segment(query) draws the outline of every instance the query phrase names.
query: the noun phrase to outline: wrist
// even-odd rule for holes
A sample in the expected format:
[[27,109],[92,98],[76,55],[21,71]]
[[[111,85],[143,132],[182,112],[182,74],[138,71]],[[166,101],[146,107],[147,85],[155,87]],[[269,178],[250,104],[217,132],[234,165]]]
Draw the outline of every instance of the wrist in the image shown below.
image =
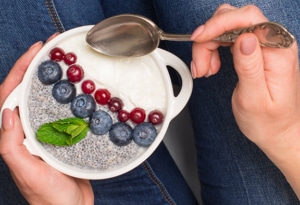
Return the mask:
[[292,187],[299,199],[300,199],[300,152],[300,124],[296,123],[295,125],[290,127],[287,132],[281,133],[270,137],[267,141],[269,142],[264,142],[258,145],[265,153],[272,162],[278,167],[285,177],[286,179]]
[[300,201],[300,174],[299,176],[300,170],[300,158],[299,154],[291,154],[290,157],[280,161],[280,163],[274,162],[283,174],[290,185],[294,191]]

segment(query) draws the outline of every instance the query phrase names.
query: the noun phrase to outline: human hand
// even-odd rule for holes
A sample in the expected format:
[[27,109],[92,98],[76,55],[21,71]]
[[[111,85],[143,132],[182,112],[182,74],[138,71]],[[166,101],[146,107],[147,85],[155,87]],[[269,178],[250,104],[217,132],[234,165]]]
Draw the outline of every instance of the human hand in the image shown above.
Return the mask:
[[[238,77],[238,82],[232,97],[232,104],[233,112],[240,130],[252,141],[260,147],[274,163],[278,166],[292,186],[300,199],[300,179],[299,174],[300,168],[300,140],[299,136],[300,130],[300,77],[298,57],[298,50],[296,42],[289,49],[280,49],[260,47],[255,34],[247,33],[240,36],[232,46],[231,50],[233,57],[235,67]],[[210,41],[223,32],[237,28],[251,25],[268,20],[263,15],[259,9],[253,6],[247,6],[239,9],[227,5],[223,5],[217,10],[215,15],[201,28],[195,31],[193,38],[196,42],[193,48],[193,70],[195,77],[214,74],[218,72],[220,65],[217,50],[221,43]]]
[[[85,204],[83,205],[93,204],[94,197],[92,188],[88,180],[77,179],[65,175],[54,169],[38,157],[32,156],[23,144],[24,134],[17,110],[12,111],[6,108],[3,113],[2,126],[0,136],[0,153],[5,162],[8,166],[15,182],[23,195],[30,204],[47,205],[47,204],[66,205]],[[39,42],[30,47],[28,51],[17,61],[4,81],[0,86],[0,107],[2,106],[4,101],[11,91],[20,83],[29,64],[33,58],[42,47],[42,43]]]

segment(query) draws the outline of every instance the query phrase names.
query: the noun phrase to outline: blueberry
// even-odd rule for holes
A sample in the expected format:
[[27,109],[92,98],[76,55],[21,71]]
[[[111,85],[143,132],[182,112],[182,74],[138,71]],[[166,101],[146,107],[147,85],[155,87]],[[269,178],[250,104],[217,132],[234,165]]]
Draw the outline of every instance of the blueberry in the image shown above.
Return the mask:
[[38,68],[38,77],[41,82],[46,85],[54,84],[55,83],[61,79],[62,75],[62,70],[60,66],[57,62],[49,60],[48,60],[41,63]]
[[76,96],[72,102],[71,103],[71,110],[73,114],[77,117],[83,118],[90,117],[94,112],[96,108],[96,104],[94,98],[90,95],[85,94],[81,94],[77,96]]
[[112,126],[112,119],[110,115],[106,112],[102,110],[98,110],[96,111],[95,111],[90,119],[90,131],[95,134],[98,135],[102,135],[108,133]]
[[56,83],[55,84],[52,89],[52,93],[53,97],[57,100],[57,102],[64,104],[70,103],[75,97],[76,95],[76,89],[74,85],[67,80],[61,80]]
[[155,139],[157,135],[157,132],[155,127],[151,123],[147,122],[143,122],[137,125],[136,125],[133,131],[133,139],[135,143],[141,146],[148,147],[146,146],[150,146]]
[[115,144],[119,146],[124,146],[129,144],[132,140],[132,130],[131,126],[126,123],[122,122],[118,122],[114,124],[113,124],[110,131],[109,132],[109,137],[111,141]]

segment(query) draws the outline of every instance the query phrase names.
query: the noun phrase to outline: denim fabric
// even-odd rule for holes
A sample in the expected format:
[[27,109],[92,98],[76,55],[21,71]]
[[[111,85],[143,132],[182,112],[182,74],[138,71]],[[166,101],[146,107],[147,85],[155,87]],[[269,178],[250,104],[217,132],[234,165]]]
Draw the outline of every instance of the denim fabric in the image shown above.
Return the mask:
[[[283,176],[280,172],[273,164],[255,145],[245,138],[236,125],[231,108],[231,96],[237,81],[237,77],[234,70],[230,52],[228,48],[220,48],[222,63],[221,71],[213,77],[194,80],[194,90],[189,105],[195,135],[198,158],[199,175],[202,191],[202,197],[204,204],[220,204],[224,205],[243,204],[300,204],[300,203]],[[269,20],[278,22],[283,24],[299,39],[300,35],[298,11],[300,10],[300,2],[296,0],[292,1],[281,1],[267,0],[262,3],[258,0],[249,1],[245,0],[213,1],[198,0],[190,1],[157,0],[153,1],[156,17],[151,18],[165,31],[172,33],[190,33],[199,25],[205,22],[213,13],[218,6],[223,3],[228,3],[239,7],[251,3],[260,7]],[[184,60],[188,66],[191,59],[191,43],[181,42],[170,42],[166,41],[163,45],[165,49],[169,50]],[[111,16],[121,13],[140,13],[136,8],[124,8],[120,11],[115,7],[109,7],[111,0],[107,5],[103,4],[106,15]],[[122,0],[116,1],[115,6],[122,3]],[[145,11],[144,15],[152,16]]]
[[[239,205],[300,204],[284,177],[279,171],[257,147],[243,136],[236,125],[231,108],[231,95],[237,81],[237,77],[232,64],[231,55],[228,48],[220,48],[222,63],[222,68],[218,74],[207,79],[206,78],[194,80],[194,89],[189,104],[195,136],[198,158],[199,176],[202,188],[202,197],[205,204]],[[250,3],[259,6],[269,19],[284,24],[299,40],[300,36],[299,18],[300,0],[267,0],[263,1],[257,0],[218,0],[214,1],[198,0],[128,0],[90,0],[82,1],[74,0],[66,2],[61,0],[31,1],[6,1],[2,0],[0,12],[0,70],[0,82],[2,81],[17,58],[33,43],[39,40],[45,40],[56,31],[62,31],[82,25],[94,24],[104,18],[122,13],[135,13],[144,15],[155,21],[164,31],[172,33],[190,33],[199,25],[206,21],[220,4],[227,3],[237,6],[242,6]],[[112,179],[92,182],[95,193],[95,204],[170,204],[193,204],[195,201],[163,145],[143,164],[125,175]],[[26,204],[18,192],[10,177],[6,166],[0,161],[0,204]],[[163,42],[161,46],[180,57],[189,65],[191,58],[191,43],[183,42]]]
[[173,205],[178,204],[188,204],[190,205],[197,204],[193,196],[182,179],[179,172],[176,168],[165,147],[162,143],[157,151],[145,162],[140,166],[130,172],[121,176],[106,180],[92,181],[95,194],[95,203],[100,205],[105,204],[113,205],[118,204],[126,205],[139,204],[155,204],[159,205],[168,204]]
[[[4,9],[0,9],[1,28],[0,31],[1,37],[0,42],[1,70],[0,83],[5,78],[10,68],[19,56],[26,51],[29,46],[35,42],[41,40],[45,41],[49,36],[56,32],[64,32],[65,30],[84,25],[95,24],[104,18],[104,16],[100,2],[95,0],[81,1],[75,1],[47,0],[44,2],[25,2],[21,1],[1,2]],[[196,200],[192,193],[163,144],[161,144],[154,154],[145,162],[135,169],[121,176],[111,179],[91,182],[95,193],[95,204],[108,205],[122,204],[126,205],[137,204],[197,204]],[[10,175],[7,167],[0,158],[0,205],[28,204],[27,203],[17,189]],[[136,8],[146,9],[149,7],[141,4],[136,4]]]

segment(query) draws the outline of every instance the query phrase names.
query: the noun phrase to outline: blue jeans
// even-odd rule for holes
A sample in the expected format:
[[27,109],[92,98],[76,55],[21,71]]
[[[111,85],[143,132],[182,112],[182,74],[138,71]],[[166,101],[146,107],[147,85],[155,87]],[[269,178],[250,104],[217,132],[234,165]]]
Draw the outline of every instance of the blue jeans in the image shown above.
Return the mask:
[[[218,74],[207,79],[206,78],[194,80],[194,90],[189,105],[195,136],[198,158],[199,175],[202,191],[201,195],[205,204],[239,205],[250,204],[269,205],[300,204],[291,188],[281,173],[255,145],[245,138],[236,125],[231,109],[231,96],[237,80],[228,48],[221,48],[222,68]],[[75,0],[66,2],[61,0],[31,1],[6,1],[2,0],[0,12],[0,70],[0,82],[4,79],[16,59],[33,43],[40,40],[45,40],[56,31],[62,32],[69,29],[83,25],[94,24],[107,17],[122,13],[136,13],[144,15],[152,19],[164,30],[171,33],[190,33],[199,25],[205,22],[221,3],[230,3],[236,6],[241,6],[251,3],[260,7],[269,20],[281,22],[300,40],[299,14],[300,4],[299,0],[265,0],[263,4],[258,0],[217,0],[212,3],[205,0],[195,0],[191,1],[181,0],[87,0],[83,1]],[[92,182],[95,194],[95,204],[196,204],[195,200],[165,148],[163,143],[149,159],[140,166],[128,173],[112,179],[97,181]],[[0,161],[0,204],[27,204],[17,190],[4,163]],[[163,42],[161,46],[178,56],[189,65],[191,58],[191,43],[181,42]]]

